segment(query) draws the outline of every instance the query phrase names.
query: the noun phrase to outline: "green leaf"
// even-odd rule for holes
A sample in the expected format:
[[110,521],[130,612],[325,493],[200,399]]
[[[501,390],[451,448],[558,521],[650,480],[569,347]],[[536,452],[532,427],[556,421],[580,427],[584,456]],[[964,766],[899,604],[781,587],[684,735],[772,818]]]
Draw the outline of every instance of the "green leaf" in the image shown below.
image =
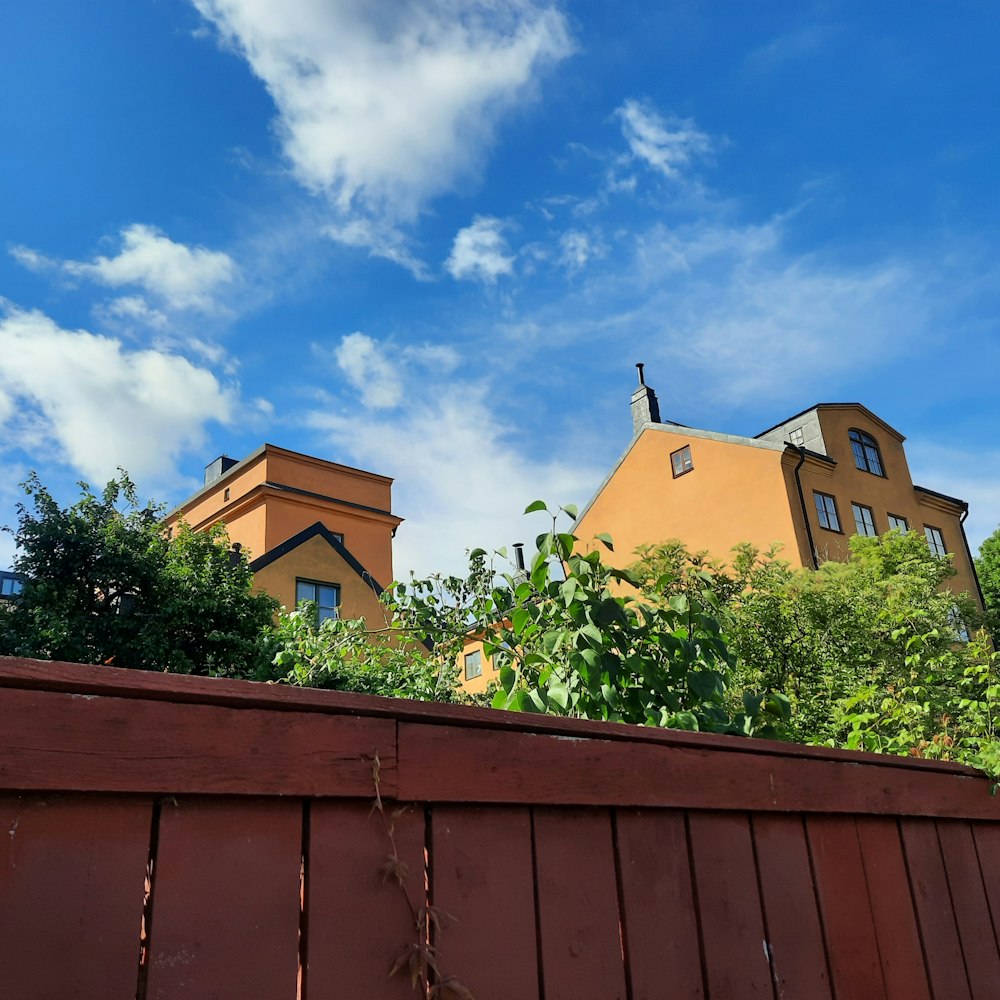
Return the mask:
[[605,532],[595,534],[595,539],[601,541],[609,550],[613,551],[614,549],[613,543],[611,535]]
[[547,511],[547,506],[545,502],[541,500],[536,500],[529,504],[522,513],[527,514],[538,511]]
[[571,519],[576,520],[578,516],[578,507],[574,504],[569,504],[561,507],[561,510],[565,512]]

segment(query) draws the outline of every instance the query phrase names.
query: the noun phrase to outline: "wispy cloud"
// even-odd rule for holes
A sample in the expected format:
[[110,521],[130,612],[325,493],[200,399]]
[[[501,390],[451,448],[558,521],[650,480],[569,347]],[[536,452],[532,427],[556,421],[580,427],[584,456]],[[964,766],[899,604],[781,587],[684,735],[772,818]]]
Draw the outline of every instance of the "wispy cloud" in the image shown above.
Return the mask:
[[478,280],[490,284],[495,283],[498,277],[513,274],[514,259],[503,235],[505,224],[501,219],[485,216],[477,216],[471,225],[460,230],[455,236],[451,252],[445,265],[449,273],[456,279]]
[[213,373],[179,355],[151,349],[127,350],[121,341],[82,330],[65,330],[39,311],[24,311],[0,302],[0,399],[15,403],[0,412],[0,438],[8,448],[21,447],[40,455],[47,453],[95,481],[110,478],[119,466],[150,483],[170,484],[178,480],[177,461],[184,452],[201,448],[209,423],[229,424],[242,412],[236,388],[221,384]]
[[398,373],[374,339],[360,332],[355,332],[342,338],[335,352],[335,358],[338,366],[349,382],[358,392],[365,407],[372,410],[391,409],[399,405],[402,395],[402,386]]
[[310,190],[325,195],[341,212],[371,214],[392,220],[412,220],[427,200],[448,190],[479,167],[503,113],[530,95],[544,65],[566,58],[573,48],[566,20],[556,7],[528,0],[409,0],[387,4],[332,0],[294,0],[276,5],[253,0],[191,0],[205,19],[213,24],[226,44],[242,55],[267,88],[278,110],[278,133],[295,177]]
[[629,98],[616,110],[631,156],[666,177],[675,180],[681,177],[682,171],[698,157],[708,154],[713,147],[708,134],[700,130],[692,120],[662,114],[648,103]]
[[[133,224],[120,231],[121,249],[114,257],[99,255],[88,261],[60,260],[47,257],[35,250],[22,246],[14,247],[10,252],[21,264],[35,271],[54,270],[71,277],[83,279],[112,288],[133,287],[151,295],[160,305],[173,310],[193,310],[208,312],[217,309],[216,293],[236,280],[240,271],[227,253],[175,242],[153,226]],[[156,315],[146,302],[133,295],[119,299],[109,307],[114,312],[134,318],[144,313],[148,317]]]

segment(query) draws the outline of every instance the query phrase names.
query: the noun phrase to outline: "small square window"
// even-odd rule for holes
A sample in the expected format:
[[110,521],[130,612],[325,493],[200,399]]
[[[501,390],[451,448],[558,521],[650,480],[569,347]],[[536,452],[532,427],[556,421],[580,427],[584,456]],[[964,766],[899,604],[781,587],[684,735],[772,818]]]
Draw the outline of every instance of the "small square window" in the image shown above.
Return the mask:
[[475,650],[464,655],[464,674],[467,681],[482,675],[482,658],[481,651]]
[[943,557],[948,553],[944,542],[942,533],[939,528],[925,525],[925,535],[932,554],[939,557]]
[[889,530],[896,530],[903,534],[908,533],[909,529],[908,520],[904,517],[892,514],[888,514],[888,518]]
[[789,442],[798,447],[802,447],[804,444],[804,431],[803,427],[797,427],[789,432],[788,439]]
[[306,602],[311,602],[316,605],[319,625],[329,619],[335,619],[339,617],[339,603],[340,589],[338,585],[310,581],[296,580],[296,606]]
[[857,534],[870,537],[875,537],[878,533],[875,527],[872,509],[866,506],[855,503],[852,503],[852,510],[855,522]]
[[676,478],[684,474],[693,470],[693,464],[690,446],[688,445],[670,454],[673,477]]
[[841,529],[834,496],[814,491],[814,501],[820,526],[828,530],[840,532]]

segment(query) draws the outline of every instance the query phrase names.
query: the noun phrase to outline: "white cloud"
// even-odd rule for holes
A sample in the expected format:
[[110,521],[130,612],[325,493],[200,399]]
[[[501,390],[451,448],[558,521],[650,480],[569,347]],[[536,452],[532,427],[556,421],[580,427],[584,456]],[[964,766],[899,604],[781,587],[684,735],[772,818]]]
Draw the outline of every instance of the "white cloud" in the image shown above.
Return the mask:
[[[137,287],[152,295],[169,309],[210,311],[216,308],[215,296],[220,289],[234,282],[238,276],[238,267],[226,253],[175,242],[151,225],[133,224],[121,230],[121,250],[114,258],[98,255],[90,261],[54,260],[26,247],[15,247],[10,252],[20,263],[34,270],[54,268],[68,275],[89,280],[112,288]],[[139,299],[133,296],[116,300],[122,309],[132,309],[134,317]]]
[[375,410],[393,408],[399,405],[402,394],[402,386],[397,372],[384,356],[375,340],[360,332],[355,332],[342,338],[335,352],[336,362],[352,386],[360,392],[364,407]]
[[0,397],[5,394],[17,404],[7,415],[0,437],[7,446],[30,448],[38,454],[40,434],[55,459],[65,461],[88,478],[97,481],[111,477],[119,465],[144,482],[168,483],[177,479],[176,461],[183,452],[201,447],[207,422],[232,422],[239,406],[234,389],[223,387],[209,370],[197,366],[179,355],[152,350],[125,350],[121,341],[80,330],[66,330],[38,311],[22,311],[8,305],[0,315]]
[[213,23],[226,43],[242,55],[270,92],[278,111],[278,132],[296,178],[312,191],[324,193],[343,211],[359,209],[397,219],[413,218],[427,199],[452,189],[456,181],[477,169],[505,110],[528,96],[543,65],[567,57],[572,48],[565,18],[556,8],[529,0],[397,0],[391,3],[369,3],[357,0],[191,0],[204,18]]
[[438,374],[449,374],[457,368],[461,361],[461,356],[455,348],[445,345],[423,344],[403,348],[403,356],[427,368],[432,369]]
[[163,330],[168,327],[169,322],[165,314],[159,310],[152,308],[143,296],[123,296],[113,299],[108,303],[98,307],[97,314],[100,318],[106,321],[132,321],[156,330]]
[[671,179],[678,179],[681,175],[681,170],[689,165],[696,156],[708,154],[713,146],[707,134],[698,129],[693,120],[661,115],[657,110],[634,99],[628,99],[615,112],[621,120],[623,134],[634,158],[644,161],[647,165]]
[[368,249],[370,256],[385,259],[397,264],[409,271],[417,280],[428,280],[429,276],[427,265],[408,248],[405,236],[396,228],[370,219],[355,218],[345,223],[327,226],[323,231],[328,238],[348,246]]
[[456,279],[478,280],[493,284],[500,275],[509,275],[513,273],[514,257],[509,255],[509,248],[502,234],[504,223],[495,217],[477,216],[471,225],[460,230],[455,237],[450,255],[445,265],[450,274]]
[[530,520],[521,514],[527,504],[539,497],[556,504],[586,501],[606,470],[594,468],[578,456],[568,459],[532,457],[523,446],[525,440],[491,408],[489,385],[459,381],[427,384],[426,380],[407,386],[405,409],[391,418],[374,419],[371,414],[337,414],[326,408],[310,415],[310,425],[330,436],[331,447],[361,466],[395,477],[393,507],[405,520],[394,541],[394,566],[397,579],[412,569],[420,575],[436,571],[461,572],[467,567],[463,552],[479,545],[490,550],[519,541],[529,542],[550,525],[537,514]]
[[602,257],[606,254],[606,248],[600,239],[596,239],[584,232],[577,230],[571,230],[562,234],[559,242],[560,250],[559,260],[563,267],[570,271],[576,271],[581,269],[592,259]]

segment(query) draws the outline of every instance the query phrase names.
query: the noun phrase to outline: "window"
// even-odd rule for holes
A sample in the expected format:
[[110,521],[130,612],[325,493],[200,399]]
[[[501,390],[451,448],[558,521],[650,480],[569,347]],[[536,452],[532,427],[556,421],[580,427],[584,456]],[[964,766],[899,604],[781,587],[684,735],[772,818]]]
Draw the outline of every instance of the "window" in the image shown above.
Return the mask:
[[814,496],[819,522],[822,527],[832,531],[841,531],[836,505],[835,498],[824,493],[814,492]]
[[938,528],[925,525],[925,535],[930,549],[933,555],[940,557],[946,556],[947,552],[943,538],[942,532]]
[[482,656],[479,649],[469,653],[464,656],[464,674],[467,681],[482,675]]
[[906,534],[909,529],[908,520],[904,517],[889,513],[888,518],[889,530],[898,530],[901,534]]
[[3,575],[0,579],[0,597],[7,598],[17,596],[22,592],[23,586],[22,581],[14,576]]
[[801,448],[804,444],[804,434],[803,427],[797,427],[789,432],[788,439],[790,443]]
[[852,503],[852,510],[855,522],[857,534],[865,536],[874,537],[877,533],[874,522],[872,509],[866,506],[855,503]]
[[693,465],[690,446],[683,446],[685,447],[671,453],[671,460],[673,476],[675,478],[693,470]]
[[883,465],[877,443],[869,434],[856,429],[851,429],[849,433],[853,454],[857,468],[875,475],[884,477]]
[[970,635],[960,610],[957,605],[953,605],[948,612],[948,620],[954,631],[957,641],[964,643],[970,642]]
[[312,581],[296,580],[296,607],[305,602],[313,602],[317,608],[319,625],[327,619],[336,619],[339,615],[339,605],[340,589],[337,585]]

